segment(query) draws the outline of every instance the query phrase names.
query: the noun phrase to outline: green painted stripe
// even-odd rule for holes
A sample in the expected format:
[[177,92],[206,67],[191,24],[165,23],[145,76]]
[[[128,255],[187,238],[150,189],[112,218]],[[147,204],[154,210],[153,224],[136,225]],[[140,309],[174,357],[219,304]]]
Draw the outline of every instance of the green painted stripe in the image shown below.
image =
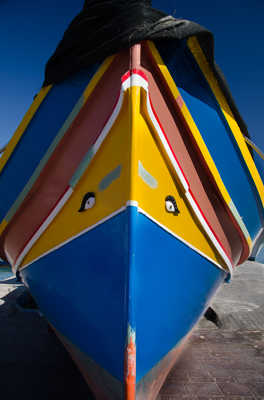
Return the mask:
[[10,221],[20,206],[31,189],[38,178],[41,172],[47,163],[54,151],[74,120],[84,104],[84,96],[82,95],[65,121],[63,125],[54,139],[43,157],[35,170],[33,174],[20,194],[10,209],[4,219],[8,222]]
[[246,239],[250,238],[250,235],[245,225],[232,200],[229,203],[229,207],[238,223],[246,238]]
[[101,181],[98,187],[99,191],[103,191],[109,187],[113,181],[117,180],[120,177],[121,173],[122,166],[120,165],[117,167],[105,176]]
[[69,184],[72,188],[73,189],[75,187],[82,177],[86,169],[87,168],[96,152],[94,148],[94,146],[92,146],[88,151],[84,157],[76,171],[72,177],[69,183]]

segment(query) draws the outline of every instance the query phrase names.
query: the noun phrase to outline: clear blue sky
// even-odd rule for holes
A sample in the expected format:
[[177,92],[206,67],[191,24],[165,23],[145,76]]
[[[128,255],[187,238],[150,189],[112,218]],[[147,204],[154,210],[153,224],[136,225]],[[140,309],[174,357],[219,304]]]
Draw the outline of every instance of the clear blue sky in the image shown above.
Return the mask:
[[[83,4],[83,0],[0,0],[0,132],[0,147],[6,143],[13,133],[32,101],[33,97],[39,90],[43,80],[45,63],[54,50],[65,29],[74,16],[78,13]],[[264,54],[263,50],[264,36],[263,20],[264,16],[264,0],[223,0],[219,2],[204,0],[199,1],[153,0],[153,6],[176,16],[192,20],[201,24],[213,32],[215,36],[215,52],[217,62],[223,70],[240,111],[246,122],[253,138],[264,137]]]

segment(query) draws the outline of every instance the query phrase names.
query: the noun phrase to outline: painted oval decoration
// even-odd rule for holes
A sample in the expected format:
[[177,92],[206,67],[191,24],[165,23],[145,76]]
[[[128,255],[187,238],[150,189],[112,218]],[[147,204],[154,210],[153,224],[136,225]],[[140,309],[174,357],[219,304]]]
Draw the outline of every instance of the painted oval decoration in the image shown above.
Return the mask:
[[95,197],[95,193],[93,192],[89,192],[85,194],[82,200],[81,206],[79,210],[77,211],[81,212],[85,211],[89,209],[93,208],[96,202]]
[[172,196],[170,195],[166,197],[165,201],[165,205],[166,211],[175,215],[178,215],[180,212],[177,205],[175,198]]

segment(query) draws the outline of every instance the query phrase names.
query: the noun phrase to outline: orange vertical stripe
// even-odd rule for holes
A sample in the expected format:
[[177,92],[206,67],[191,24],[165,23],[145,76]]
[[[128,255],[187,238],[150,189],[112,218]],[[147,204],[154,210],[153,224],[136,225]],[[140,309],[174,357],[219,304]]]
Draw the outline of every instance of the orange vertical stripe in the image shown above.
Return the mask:
[[125,358],[125,399],[128,400],[135,400],[136,396],[136,347],[135,342],[132,335],[129,337],[129,341],[126,349]]

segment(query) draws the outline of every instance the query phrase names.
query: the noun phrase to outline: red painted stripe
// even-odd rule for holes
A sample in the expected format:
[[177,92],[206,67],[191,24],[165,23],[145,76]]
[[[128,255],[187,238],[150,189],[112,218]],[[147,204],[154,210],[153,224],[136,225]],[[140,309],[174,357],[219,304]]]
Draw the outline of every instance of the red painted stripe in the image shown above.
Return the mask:
[[123,83],[124,82],[129,78],[131,74],[130,71],[127,71],[121,78],[121,82]]
[[18,254],[15,260],[14,265],[15,265],[17,260],[28,244],[37,232],[45,222],[53,211],[64,196],[69,189],[72,187],[68,186],[61,196],[59,198],[55,204],[49,212],[47,216],[45,216],[34,231],[30,237],[26,242],[21,250]]
[[192,197],[192,198],[199,210],[206,223],[210,229],[218,243],[222,249],[229,260],[233,268],[234,268],[233,262],[226,251],[223,245],[218,236],[214,230],[210,223],[206,217],[198,202],[195,197],[190,188],[189,187],[189,192]]
[[141,76],[142,78],[148,82],[148,79],[145,73],[140,69],[132,69],[132,74],[136,74]]
[[134,74],[141,76],[146,82],[148,82],[148,78],[147,77],[143,71],[139,69],[134,69],[127,71],[121,78],[122,83],[123,83],[130,77]]
[[188,189],[190,194],[191,195],[193,200],[198,208],[205,221],[215,238],[218,243],[229,260],[232,266],[234,267],[233,263],[231,259],[227,253],[224,247],[216,233],[209,222],[202,210],[199,204],[191,190],[189,182],[173,150],[171,145],[165,132],[154,108],[150,97],[149,97],[151,108],[153,113],[162,132],[168,144],[177,164],[181,171],[184,177],[184,178],[188,185]]
[[173,149],[165,132],[160,121],[156,112],[153,106],[153,104],[151,100],[150,95],[149,97],[150,103],[152,111],[162,132],[171,151],[178,166],[181,171],[184,178],[189,188],[190,186],[189,182],[181,166]]

